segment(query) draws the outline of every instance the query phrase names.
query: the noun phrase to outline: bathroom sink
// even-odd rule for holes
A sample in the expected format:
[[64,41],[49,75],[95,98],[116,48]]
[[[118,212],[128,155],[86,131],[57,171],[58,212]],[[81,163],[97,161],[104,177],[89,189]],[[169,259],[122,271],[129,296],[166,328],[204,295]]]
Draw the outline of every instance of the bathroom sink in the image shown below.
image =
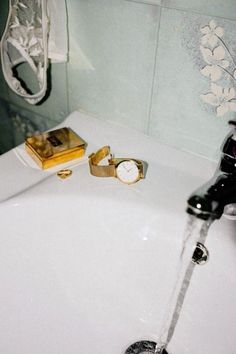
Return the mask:
[[[0,295],[0,353],[39,354],[45,353],[56,354],[123,354],[132,343],[141,340],[157,340],[163,318],[174,283],[187,217],[185,210],[187,197],[193,189],[210,176],[215,167],[214,163],[160,144],[140,133],[75,112],[62,125],[69,126],[81,135],[88,143],[87,154],[108,143],[117,157],[135,157],[148,162],[146,178],[133,185],[128,186],[113,178],[97,178],[90,175],[86,158],[79,164],[67,164],[73,171],[72,176],[64,180],[59,179],[56,173],[60,166],[44,172],[22,158],[21,146],[0,157],[0,167],[3,173],[0,195],[1,230],[0,267],[1,290]],[[236,311],[235,307],[236,287],[235,273],[236,267],[236,253],[235,222],[223,219],[214,223],[210,230],[206,245],[210,253],[210,261],[204,266],[196,267],[174,336],[168,348],[168,354],[219,354],[223,353],[234,354],[236,345],[234,330],[236,326]],[[96,130],[96,137],[91,133]]]

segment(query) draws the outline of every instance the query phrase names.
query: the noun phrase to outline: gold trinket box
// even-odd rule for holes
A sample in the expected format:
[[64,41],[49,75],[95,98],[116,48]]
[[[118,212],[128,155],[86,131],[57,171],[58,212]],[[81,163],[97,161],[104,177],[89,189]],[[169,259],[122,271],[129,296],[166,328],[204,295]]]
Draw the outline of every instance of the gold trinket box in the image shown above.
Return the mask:
[[64,127],[56,130],[44,133],[27,138],[25,142],[25,146],[26,150],[34,160],[42,169],[46,169],[59,164],[64,163],[73,159],[82,157],[85,153],[86,145],[85,141],[75,133],[72,129],[68,127]]

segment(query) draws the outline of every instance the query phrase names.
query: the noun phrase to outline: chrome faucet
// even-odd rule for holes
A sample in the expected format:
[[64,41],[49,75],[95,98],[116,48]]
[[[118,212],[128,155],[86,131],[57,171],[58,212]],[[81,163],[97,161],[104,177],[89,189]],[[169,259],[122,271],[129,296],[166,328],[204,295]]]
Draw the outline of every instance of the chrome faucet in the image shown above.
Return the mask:
[[225,206],[236,202],[236,121],[229,121],[229,124],[233,126],[233,130],[227,137],[223,145],[221,159],[214,175],[211,179],[193,193],[188,200],[187,213],[194,215],[198,218],[205,220],[212,219],[219,219],[223,214]]

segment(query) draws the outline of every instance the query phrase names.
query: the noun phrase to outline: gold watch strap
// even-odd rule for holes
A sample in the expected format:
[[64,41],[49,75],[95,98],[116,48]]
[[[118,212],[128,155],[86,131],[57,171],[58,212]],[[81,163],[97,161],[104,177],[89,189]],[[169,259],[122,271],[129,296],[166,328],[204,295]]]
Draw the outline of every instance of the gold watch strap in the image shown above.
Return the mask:
[[100,177],[115,177],[116,175],[115,165],[114,164],[104,165],[98,165],[100,161],[106,157],[110,154],[110,147],[108,146],[104,146],[95,153],[92,153],[89,157],[89,161],[90,171],[92,175]]

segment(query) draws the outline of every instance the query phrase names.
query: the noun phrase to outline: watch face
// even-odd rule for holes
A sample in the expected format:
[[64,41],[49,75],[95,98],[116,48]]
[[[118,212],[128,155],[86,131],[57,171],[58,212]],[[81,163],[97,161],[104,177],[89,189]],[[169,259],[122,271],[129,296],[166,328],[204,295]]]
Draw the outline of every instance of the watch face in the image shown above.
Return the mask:
[[121,181],[125,183],[130,184],[134,183],[139,180],[140,175],[139,170],[135,161],[131,160],[126,160],[128,161],[123,161],[118,165],[116,170],[117,176]]

